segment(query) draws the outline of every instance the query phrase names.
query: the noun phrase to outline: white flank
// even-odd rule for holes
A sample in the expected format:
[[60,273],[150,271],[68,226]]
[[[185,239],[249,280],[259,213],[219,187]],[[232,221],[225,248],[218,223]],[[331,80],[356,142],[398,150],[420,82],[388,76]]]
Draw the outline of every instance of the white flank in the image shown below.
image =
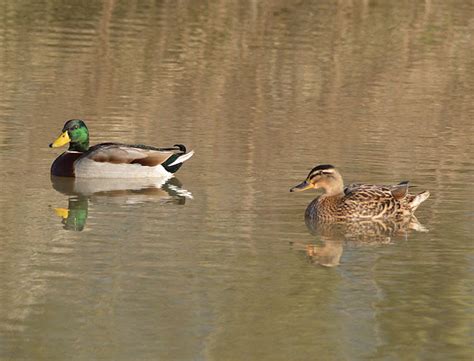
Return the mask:
[[174,166],[174,165],[182,163],[190,158],[194,155],[194,151],[192,149],[191,151],[178,157],[174,162],[168,165],[169,166]]
[[139,164],[116,164],[104,162],[98,162],[85,158],[83,158],[76,161],[74,165],[77,178],[120,178],[124,179],[129,178],[159,178],[168,179],[172,177],[173,175],[167,171],[160,165],[152,167],[147,166],[143,166]]

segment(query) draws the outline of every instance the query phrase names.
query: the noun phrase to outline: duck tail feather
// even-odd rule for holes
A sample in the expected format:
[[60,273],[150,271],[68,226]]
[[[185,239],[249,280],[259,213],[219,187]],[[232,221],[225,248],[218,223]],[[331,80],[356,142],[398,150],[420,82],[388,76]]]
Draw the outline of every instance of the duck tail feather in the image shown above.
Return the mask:
[[194,155],[194,151],[192,149],[190,152],[183,154],[179,156],[170,164],[169,163],[169,167],[176,166],[174,165],[180,164],[184,162],[190,158]]
[[178,148],[179,150],[180,151],[184,153],[186,153],[186,147],[182,144],[174,144],[173,146]]
[[412,211],[415,211],[421,203],[422,203],[427,199],[429,198],[430,194],[430,192],[429,191],[425,191],[416,195],[412,201],[411,200],[410,206],[412,209]]

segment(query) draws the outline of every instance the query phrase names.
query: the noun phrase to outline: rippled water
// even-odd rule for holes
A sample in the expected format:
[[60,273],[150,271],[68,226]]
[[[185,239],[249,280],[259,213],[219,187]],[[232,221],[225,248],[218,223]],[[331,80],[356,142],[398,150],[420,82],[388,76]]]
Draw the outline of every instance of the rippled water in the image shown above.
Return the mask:
[[[474,213],[472,148],[474,75],[472,58],[473,6],[469,1],[381,2],[370,1],[180,2],[4,2],[0,12],[0,42],[2,90],[0,97],[0,360],[363,360],[468,360],[472,358],[472,218]],[[410,179],[417,192],[428,188],[433,196],[416,211],[422,229],[388,225],[384,233],[375,228],[310,231],[304,224],[304,209],[317,193],[288,193],[289,188],[304,179],[311,167],[323,163],[337,164],[347,182],[392,183]],[[49,167],[59,152],[47,147],[69,118],[85,118],[94,142],[115,141],[166,146],[181,142],[197,152],[168,184],[115,184],[50,180]]]

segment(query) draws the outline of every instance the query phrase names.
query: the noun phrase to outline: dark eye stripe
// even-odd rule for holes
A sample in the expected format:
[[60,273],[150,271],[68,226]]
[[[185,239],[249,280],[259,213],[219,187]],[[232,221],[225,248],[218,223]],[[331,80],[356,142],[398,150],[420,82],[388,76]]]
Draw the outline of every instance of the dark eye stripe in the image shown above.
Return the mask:
[[311,180],[317,176],[327,175],[328,176],[333,177],[334,175],[334,173],[332,172],[319,171],[315,173],[314,173],[309,176],[310,181]]

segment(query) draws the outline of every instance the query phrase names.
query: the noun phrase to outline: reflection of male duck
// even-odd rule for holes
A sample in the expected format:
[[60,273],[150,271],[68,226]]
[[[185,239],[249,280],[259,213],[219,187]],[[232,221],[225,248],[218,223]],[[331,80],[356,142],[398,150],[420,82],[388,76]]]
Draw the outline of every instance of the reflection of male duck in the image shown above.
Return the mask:
[[330,222],[316,221],[308,215],[305,218],[306,224],[312,235],[317,235],[322,241],[315,245],[307,245],[306,251],[311,261],[314,263],[329,267],[339,265],[340,259],[342,255],[344,246],[362,246],[381,245],[393,243],[396,239],[407,239],[408,235],[411,230],[416,231],[427,232],[428,230],[418,222],[414,216],[397,219],[360,220],[348,221]]
[[88,197],[70,197],[68,200],[68,208],[55,208],[55,214],[62,218],[62,222],[65,229],[70,230],[77,231],[81,231],[84,229],[88,214]]
[[116,180],[112,179],[87,179],[55,177],[53,175],[52,180],[53,188],[59,192],[69,196],[68,201],[68,208],[55,208],[56,214],[61,217],[65,229],[79,231],[83,230],[87,219],[88,213],[89,200],[96,202],[102,202],[125,205],[145,203],[146,202],[157,202],[163,204],[185,204],[187,198],[192,198],[191,193],[183,188],[178,179],[172,178],[167,181],[163,180],[139,179]]

